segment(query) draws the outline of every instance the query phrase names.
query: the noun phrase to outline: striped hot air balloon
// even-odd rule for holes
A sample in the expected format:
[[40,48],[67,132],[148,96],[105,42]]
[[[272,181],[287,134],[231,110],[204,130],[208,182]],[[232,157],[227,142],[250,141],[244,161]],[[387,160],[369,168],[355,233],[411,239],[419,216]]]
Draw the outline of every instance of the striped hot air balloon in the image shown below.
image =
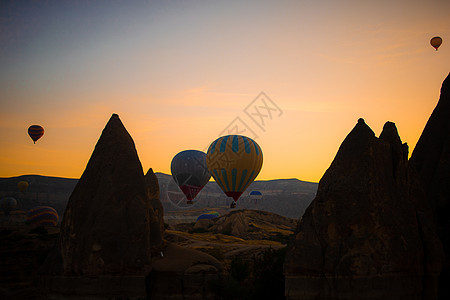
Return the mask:
[[261,169],[263,161],[263,156],[260,146],[253,140],[245,136],[237,135],[228,135],[216,139],[209,147],[206,158],[208,168],[215,180],[227,196],[233,198],[235,203],[249,185],[255,180]]
[[59,217],[57,212],[54,208],[47,206],[38,206],[29,210],[27,214],[27,222],[35,226],[57,226]]
[[434,37],[430,40],[430,43],[435,50],[436,50],[436,52],[442,43],[442,38],[438,36]]
[[30,137],[31,137],[34,142],[34,143],[43,136],[44,132],[44,130],[42,126],[38,125],[31,125],[28,129],[28,133]]

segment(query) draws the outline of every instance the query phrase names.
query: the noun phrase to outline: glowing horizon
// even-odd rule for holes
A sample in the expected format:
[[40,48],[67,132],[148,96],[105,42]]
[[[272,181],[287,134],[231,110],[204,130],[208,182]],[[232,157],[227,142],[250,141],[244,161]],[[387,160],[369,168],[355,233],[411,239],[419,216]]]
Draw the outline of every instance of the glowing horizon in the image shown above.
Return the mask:
[[[244,122],[249,137],[256,139],[264,154],[263,168],[256,180],[294,178],[317,183],[332,161],[341,143],[361,117],[378,137],[385,122],[390,121],[396,124],[402,142],[407,142],[411,153],[439,98],[441,84],[450,71],[450,20],[447,15],[450,10],[449,1],[381,1],[366,3],[351,0],[308,4],[295,0],[222,2],[201,0],[183,1],[160,1],[127,3],[84,1],[48,4],[37,1],[24,4],[9,1],[4,7],[0,47],[0,178],[32,174],[79,179],[84,170],[102,130],[113,113],[117,113],[134,141],[144,172],[151,168],[156,172],[170,174],[171,159],[180,151],[188,149],[204,150],[233,124]],[[262,127],[260,117],[249,113],[256,98],[263,91],[278,109],[259,111],[267,116]],[[34,144],[26,132],[33,123],[45,128],[45,135]],[[444,41],[437,52],[428,43],[433,36],[441,36]]]

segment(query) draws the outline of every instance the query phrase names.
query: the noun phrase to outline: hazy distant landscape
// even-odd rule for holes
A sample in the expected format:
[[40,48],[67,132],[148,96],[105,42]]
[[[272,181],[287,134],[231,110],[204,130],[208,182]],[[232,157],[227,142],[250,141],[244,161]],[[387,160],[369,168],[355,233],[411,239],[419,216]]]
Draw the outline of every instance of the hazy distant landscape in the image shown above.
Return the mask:
[[[271,212],[290,218],[298,219],[313,199],[316,193],[318,184],[294,179],[278,179],[263,181],[254,181],[238,201],[236,209],[253,209]],[[64,178],[35,175],[24,175],[19,177],[0,178],[0,198],[7,197],[14,197],[17,201],[17,210],[26,211],[37,205],[47,205],[56,209],[59,215],[63,216],[64,210],[71,194],[79,179]],[[229,210],[230,198],[226,197],[218,185],[214,182],[209,182],[197,196],[193,205],[187,205],[183,194],[170,175],[162,173],[156,173],[160,188],[160,200],[164,207],[165,215],[167,219],[185,214],[187,220],[194,218],[204,209],[218,209],[224,212]],[[263,198],[256,203],[250,199],[249,193],[254,190],[258,190],[263,194]],[[26,192],[20,192],[17,187],[18,181],[26,181],[30,184]]]

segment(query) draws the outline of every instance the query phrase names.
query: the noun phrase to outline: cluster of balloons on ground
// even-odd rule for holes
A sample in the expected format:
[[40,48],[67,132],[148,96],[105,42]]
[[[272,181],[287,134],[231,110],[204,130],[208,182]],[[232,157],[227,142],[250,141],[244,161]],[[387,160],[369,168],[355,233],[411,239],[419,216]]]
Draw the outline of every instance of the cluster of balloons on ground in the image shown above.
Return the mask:
[[171,172],[174,180],[186,197],[188,204],[192,204],[195,197],[209,181],[211,175],[225,194],[233,199],[231,207],[235,207],[238,199],[258,175],[262,167],[263,159],[263,154],[259,145],[251,138],[241,135],[226,135],[219,138],[212,142],[206,153],[198,150],[184,150],[174,156],[171,165]]
[[[59,216],[56,210],[49,206],[36,206],[27,211],[26,222],[31,225],[36,226],[55,226],[58,224]],[[14,197],[8,196],[0,199],[0,209],[3,211],[4,215],[8,217],[12,211],[16,209],[18,202]],[[29,186],[29,182],[22,180],[17,183],[17,187],[21,194],[25,193]]]
[[[36,226],[55,226],[58,224],[59,216],[56,210],[49,206],[36,206],[29,210],[28,211],[26,217],[26,222],[31,225]],[[5,197],[0,200],[0,205],[2,212],[3,210],[4,215],[8,217],[13,210],[17,207],[17,200],[12,197]]]

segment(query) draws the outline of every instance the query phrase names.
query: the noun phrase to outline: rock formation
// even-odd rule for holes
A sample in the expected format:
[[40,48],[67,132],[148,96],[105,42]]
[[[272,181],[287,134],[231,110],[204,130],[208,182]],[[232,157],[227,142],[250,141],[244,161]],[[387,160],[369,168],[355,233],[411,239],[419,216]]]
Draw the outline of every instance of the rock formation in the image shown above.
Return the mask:
[[70,197],[61,226],[60,246],[63,262],[63,269],[65,275],[146,274],[151,270],[151,257],[150,240],[153,238],[150,233],[150,206],[142,168],[132,139],[117,115],[113,114],[103,131],[84,172]]
[[152,249],[152,253],[159,253],[162,249],[164,245],[164,212],[163,207],[160,201],[160,196],[159,185],[158,180],[151,167],[145,176],[145,180],[147,188],[148,193],[148,197],[150,201],[150,234],[151,236],[150,245]]
[[193,228],[204,228],[211,232],[226,234],[245,239],[256,239],[254,240],[263,239],[269,235],[274,234],[290,235],[295,227],[295,223],[294,219],[290,219],[276,214],[264,211],[245,209],[241,210],[236,210],[218,218],[209,220],[201,220],[197,221],[198,225]]
[[441,245],[430,221],[430,211],[424,204],[424,192],[417,183],[417,177],[408,165],[408,149],[406,144],[402,144],[394,123],[386,122],[379,139],[365,123],[363,119],[359,119],[357,124],[344,140],[334,160],[320,181],[317,194],[298,224],[295,241],[287,255],[285,263],[286,295],[288,299],[436,299],[436,283],[440,268]]
[[117,115],[113,114],[103,131],[83,174],[71,194],[62,222],[58,247],[50,253],[40,271],[42,293],[53,299],[65,298],[78,299],[110,299],[114,298],[139,299],[167,299],[210,299],[215,297],[213,292],[207,285],[207,280],[217,279],[222,267],[220,263],[213,257],[201,252],[176,246],[164,240],[163,209],[159,199],[159,188],[158,181],[151,168],[145,176],[132,139]]
[[442,84],[440,98],[438,103],[429,119],[417,144],[411,156],[410,162],[416,169],[420,176],[421,181],[426,193],[427,201],[432,207],[435,221],[437,225],[439,235],[442,241],[446,255],[444,270],[441,275],[440,286],[440,299],[450,299],[450,292],[448,286],[450,279],[450,73]]

